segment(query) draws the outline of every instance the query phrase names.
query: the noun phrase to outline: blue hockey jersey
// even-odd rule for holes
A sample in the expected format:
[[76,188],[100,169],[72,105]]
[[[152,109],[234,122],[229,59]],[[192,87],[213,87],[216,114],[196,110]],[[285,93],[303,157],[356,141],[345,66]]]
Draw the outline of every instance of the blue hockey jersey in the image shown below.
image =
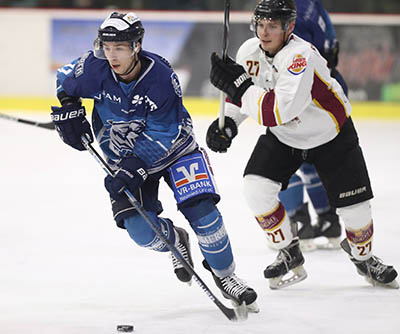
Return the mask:
[[180,157],[196,149],[197,145],[193,132],[191,119],[182,102],[182,93],[179,81],[176,74],[165,59],[155,54],[142,50],[139,55],[142,64],[142,68],[137,80],[128,86],[120,82],[106,60],[96,58],[91,50],[71,63],[60,68],[57,73],[57,95],[64,94],[75,97],[89,98],[94,100],[92,123],[95,136],[109,163],[113,166],[123,157],[134,155],[139,157],[146,163],[149,173],[155,173],[163,169]]
[[300,37],[313,44],[323,56],[335,47],[336,38],[334,28],[327,12],[324,8],[319,0],[296,0],[297,15],[294,33]]

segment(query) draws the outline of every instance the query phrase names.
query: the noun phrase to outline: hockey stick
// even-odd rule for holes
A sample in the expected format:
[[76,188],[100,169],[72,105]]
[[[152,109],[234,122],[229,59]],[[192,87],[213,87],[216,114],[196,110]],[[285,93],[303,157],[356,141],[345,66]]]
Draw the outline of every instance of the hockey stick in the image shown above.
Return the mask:
[[[140,203],[135,198],[129,190],[125,189],[124,191],[133,208],[139,213],[160,239],[179,261],[182,265],[193,277],[200,287],[205,293],[216,305],[227,318],[232,321],[243,320],[247,317],[247,313],[237,312],[234,309],[228,308],[218,300],[218,299],[201,279],[190,264],[185,260],[173,244],[168,240],[165,237],[151,217],[147,213]],[[108,175],[114,176],[114,173],[107,163],[93,147],[85,136],[82,136],[81,139],[84,146],[99,164]]]
[[37,122],[12,116],[6,114],[0,113],[0,118],[1,118],[22,123],[39,127],[44,128],[51,130],[54,130],[55,128],[53,122]]
[[[225,0],[224,9],[224,30],[223,37],[222,58],[224,60],[226,60],[227,56],[227,52],[229,39],[229,24],[230,4],[230,0]],[[219,117],[218,124],[221,131],[224,127],[225,119],[225,95],[221,90],[220,95]]]

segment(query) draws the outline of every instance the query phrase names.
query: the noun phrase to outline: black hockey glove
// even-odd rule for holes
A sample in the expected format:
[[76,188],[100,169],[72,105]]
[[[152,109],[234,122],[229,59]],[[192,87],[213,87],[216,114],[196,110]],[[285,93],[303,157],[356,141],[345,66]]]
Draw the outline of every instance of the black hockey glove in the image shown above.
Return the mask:
[[213,85],[227,94],[227,95],[232,102],[237,105],[239,104],[243,95],[248,88],[250,86],[254,84],[250,76],[241,65],[238,64],[228,57],[224,62],[214,51],[211,56],[211,65],[210,80]]
[[53,122],[58,133],[63,141],[70,146],[80,151],[86,150],[82,143],[81,140],[82,135],[87,134],[90,142],[93,142],[93,137],[90,125],[85,116],[86,116],[85,108],[81,105],[81,101],[68,104],[61,106],[63,107],[58,107],[52,106],[51,109],[52,109],[51,118]]
[[124,190],[127,188],[131,193],[135,193],[140,187],[147,178],[148,175],[146,170],[146,166],[144,162],[138,157],[132,156],[133,157],[123,158],[118,165],[120,168],[117,172],[114,177],[110,176],[110,175],[105,178],[105,187],[110,194],[113,199],[117,200],[124,196]]
[[238,131],[237,126],[235,122],[232,118],[225,116],[225,122],[224,127],[221,131],[218,124],[218,118],[209,126],[206,137],[206,141],[207,145],[212,151],[217,152],[223,153],[227,152],[227,150],[231,145],[232,139],[237,135]]

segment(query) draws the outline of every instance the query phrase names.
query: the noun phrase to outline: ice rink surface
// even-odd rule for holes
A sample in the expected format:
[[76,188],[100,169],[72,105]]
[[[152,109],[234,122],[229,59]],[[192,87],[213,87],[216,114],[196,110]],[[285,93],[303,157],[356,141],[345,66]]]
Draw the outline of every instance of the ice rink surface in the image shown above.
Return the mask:
[[[219,206],[229,233],[237,264],[236,273],[258,292],[259,314],[250,314],[247,322],[233,323],[226,319],[194,281],[191,288],[176,279],[168,255],[151,252],[135,245],[126,232],[117,228],[113,222],[108,197],[103,187],[103,171],[88,153],[75,151],[61,142],[56,132],[4,120],[0,120],[1,141],[0,278],[0,334],[115,334],[117,323],[134,324],[136,334],[171,334],[294,333],[298,334],[359,333],[400,333],[400,291],[370,287],[357,272],[343,250],[307,252],[305,267],[309,276],[305,281],[284,290],[272,291],[263,277],[263,269],[275,259],[276,254],[267,247],[263,234],[247,207],[242,194],[242,171],[258,136],[263,130],[251,120],[246,121],[241,127],[228,154],[209,153],[222,198]],[[356,125],[369,170],[375,196],[372,202],[375,232],[374,252],[386,262],[400,269],[400,224],[399,217],[400,189],[400,122],[356,120]],[[171,191],[164,184],[160,191],[165,211],[162,216],[171,218],[178,226],[186,227],[190,234],[196,271],[213,291],[229,307],[215,286],[210,275],[201,265],[201,256],[194,233],[176,208]],[[206,131],[211,119],[194,118],[194,124],[199,142],[203,145]],[[36,115],[22,115],[34,119],[44,117]]]

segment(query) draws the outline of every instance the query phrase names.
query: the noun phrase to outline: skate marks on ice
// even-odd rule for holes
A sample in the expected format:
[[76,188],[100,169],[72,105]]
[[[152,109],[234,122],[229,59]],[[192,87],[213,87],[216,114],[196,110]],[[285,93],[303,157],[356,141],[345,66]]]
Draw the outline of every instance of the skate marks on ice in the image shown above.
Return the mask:
[[[374,334],[379,331],[396,333],[400,327],[397,311],[400,306],[399,290],[373,288],[358,275],[353,264],[342,250],[319,250],[304,254],[308,278],[301,283],[276,291],[270,290],[263,274],[265,267],[274,261],[277,254],[268,249],[261,231],[247,209],[242,195],[241,175],[256,139],[253,134],[262,132],[252,121],[245,121],[227,154],[209,153],[222,198],[219,208],[222,213],[230,237],[237,263],[236,273],[258,292],[259,314],[249,314],[248,321],[233,323],[224,318],[197,286],[189,287],[176,280],[168,254],[155,254],[133,245],[125,232],[114,226],[109,201],[103,187],[104,174],[86,153],[75,152],[60,141],[56,132],[5,122],[0,124],[3,138],[9,139],[0,142],[0,150],[3,154],[2,165],[0,227],[0,333],[5,334],[29,333],[36,334],[115,334],[117,324],[133,324],[136,333],[159,334],[240,333],[293,332],[302,333],[337,333],[338,325],[346,330]],[[399,254],[396,248],[400,225],[395,223],[396,209],[400,195],[400,181],[397,176],[400,164],[400,153],[396,144],[400,142],[400,123],[386,123],[356,122],[375,193],[372,203],[376,230],[374,247],[377,255],[396,268],[400,269]],[[193,257],[195,268],[213,292],[225,302],[208,272],[201,267],[201,255],[196,244],[196,237],[175,207],[170,190],[164,187],[160,190],[165,210],[162,217],[170,217],[177,225],[187,229],[193,242]],[[211,119],[195,119],[194,123],[198,140],[204,145],[204,137]]]

